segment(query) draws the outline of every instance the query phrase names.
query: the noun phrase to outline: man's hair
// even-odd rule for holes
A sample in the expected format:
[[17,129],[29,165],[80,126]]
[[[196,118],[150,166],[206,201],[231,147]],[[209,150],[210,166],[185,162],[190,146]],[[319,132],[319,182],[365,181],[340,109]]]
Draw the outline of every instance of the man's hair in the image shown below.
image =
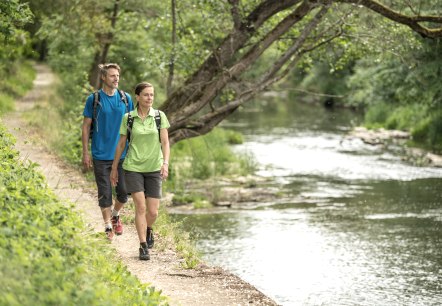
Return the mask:
[[153,87],[151,88],[155,87],[151,84],[147,82],[142,82],[138,84],[137,84],[135,88],[135,93],[136,95],[140,95],[141,92],[146,88]]
[[100,70],[101,76],[104,77],[108,74],[107,73],[108,69],[117,69],[120,74],[120,68],[118,64],[114,63],[108,63],[106,64],[99,64],[98,67]]

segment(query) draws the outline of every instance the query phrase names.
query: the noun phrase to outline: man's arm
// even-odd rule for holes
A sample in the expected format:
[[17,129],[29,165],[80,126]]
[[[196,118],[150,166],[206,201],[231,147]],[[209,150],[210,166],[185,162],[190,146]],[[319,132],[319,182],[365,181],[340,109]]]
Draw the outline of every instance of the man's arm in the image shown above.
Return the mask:
[[120,134],[120,136],[119,141],[117,145],[111,170],[110,178],[112,186],[116,186],[118,181],[118,165],[122,154],[126,146],[127,138],[127,136],[125,135]]
[[82,126],[82,161],[84,169],[87,170],[91,168],[92,166],[92,161],[90,156],[88,146],[89,148],[89,139],[92,122],[92,118],[84,117],[83,123]]

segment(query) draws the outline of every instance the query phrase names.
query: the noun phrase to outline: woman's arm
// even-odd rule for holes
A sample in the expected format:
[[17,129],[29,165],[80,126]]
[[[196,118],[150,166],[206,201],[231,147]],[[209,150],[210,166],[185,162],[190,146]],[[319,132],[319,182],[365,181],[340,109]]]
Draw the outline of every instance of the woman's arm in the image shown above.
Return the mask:
[[168,175],[169,160],[170,154],[170,148],[168,134],[168,130],[166,129],[160,129],[161,143],[162,150],[163,156],[163,164],[160,171],[161,175],[161,176],[164,180],[167,179]]

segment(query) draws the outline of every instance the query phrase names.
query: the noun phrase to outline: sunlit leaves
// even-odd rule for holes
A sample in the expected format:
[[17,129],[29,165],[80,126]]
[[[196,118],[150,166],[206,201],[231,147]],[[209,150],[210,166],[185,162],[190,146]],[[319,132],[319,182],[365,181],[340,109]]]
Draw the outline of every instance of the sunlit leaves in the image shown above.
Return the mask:
[[21,28],[32,20],[32,13],[29,8],[28,4],[24,3],[20,3],[20,1],[16,0],[8,0],[0,2],[0,39],[7,39],[13,36],[16,29]]

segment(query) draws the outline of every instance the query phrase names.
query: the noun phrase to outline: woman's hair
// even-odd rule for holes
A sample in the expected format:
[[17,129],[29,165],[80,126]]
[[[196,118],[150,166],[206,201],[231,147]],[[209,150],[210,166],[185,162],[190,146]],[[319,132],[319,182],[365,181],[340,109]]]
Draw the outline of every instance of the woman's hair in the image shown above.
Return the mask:
[[152,87],[153,89],[153,85],[147,82],[142,82],[138,84],[137,84],[135,88],[135,93],[136,95],[140,95],[140,94],[145,88]]
[[106,76],[107,74],[108,69],[117,69],[120,74],[120,68],[118,64],[112,63],[108,63],[106,64],[99,64],[98,67],[100,70],[101,76]]

